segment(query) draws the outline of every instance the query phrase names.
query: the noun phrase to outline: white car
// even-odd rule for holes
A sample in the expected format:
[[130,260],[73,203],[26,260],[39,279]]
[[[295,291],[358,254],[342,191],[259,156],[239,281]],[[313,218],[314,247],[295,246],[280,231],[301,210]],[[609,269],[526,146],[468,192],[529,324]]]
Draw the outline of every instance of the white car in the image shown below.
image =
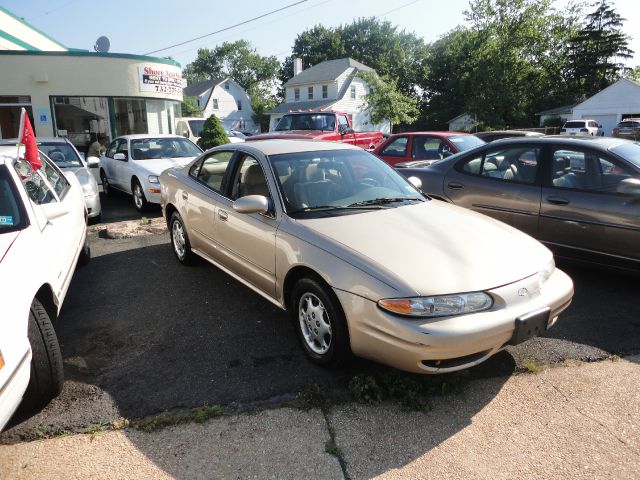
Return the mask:
[[[180,135],[191,140],[196,144],[200,138],[206,119],[198,117],[185,117],[177,120],[176,125],[176,132]],[[231,131],[225,130],[230,143],[237,143],[245,141],[246,136],[241,132],[234,130]]]
[[17,159],[17,146],[0,146],[0,280],[0,296],[2,308],[0,327],[0,430],[5,426],[23,399],[29,409],[40,408],[61,391],[63,380],[62,358],[52,322],[57,318],[77,264],[89,262],[90,254],[87,239],[87,213],[81,186],[74,174],[65,174],[41,154],[42,168],[35,172],[26,161]]
[[165,169],[183,166],[202,153],[201,149],[191,141],[179,135],[159,135],[137,134],[121,136],[113,140],[100,160],[100,175],[103,191],[107,196],[111,195],[113,188],[132,195],[136,209],[141,212],[146,210],[150,203],[160,204],[160,193],[159,176]]
[[604,128],[594,120],[588,119],[580,119],[578,120],[570,120],[566,122],[560,130],[560,135],[569,136],[604,136]]

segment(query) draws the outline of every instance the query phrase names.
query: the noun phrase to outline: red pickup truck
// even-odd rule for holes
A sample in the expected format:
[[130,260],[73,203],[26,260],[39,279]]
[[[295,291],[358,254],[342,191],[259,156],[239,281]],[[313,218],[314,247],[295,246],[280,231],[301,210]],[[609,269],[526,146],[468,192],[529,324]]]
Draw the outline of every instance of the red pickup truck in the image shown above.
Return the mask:
[[344,112],[306,112],[291,112],[284,115],[278,123],[274,131],[268,133],[255,135],[247,137],[247,141],[270,139],[309,139],[335,141],[352,144],[371,151],[384,139],[381,132],[355,132],[352,127],[350,117]]

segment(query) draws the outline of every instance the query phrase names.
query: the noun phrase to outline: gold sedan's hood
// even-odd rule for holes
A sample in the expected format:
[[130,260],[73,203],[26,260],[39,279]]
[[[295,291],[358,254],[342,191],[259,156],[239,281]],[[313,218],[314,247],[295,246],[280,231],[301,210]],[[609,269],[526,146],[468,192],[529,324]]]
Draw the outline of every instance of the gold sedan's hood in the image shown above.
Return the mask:
[[[396,290],[407,294],[430,295],[486,290],[511,283],[534,274],[542,269],[551,258],[551,252],[536,240],[509,226],[483,215],[438,201],[434,200],[428,202],[334,217],[298,220],[299,226],[305,227],[326,240],[336,243],[335,254],[348,262],[352,259],[343,257],[352,255],[354,265],[368,264],[367,271],[386,283],[394,282]],[[314,243],[312,234],[307,239]]]

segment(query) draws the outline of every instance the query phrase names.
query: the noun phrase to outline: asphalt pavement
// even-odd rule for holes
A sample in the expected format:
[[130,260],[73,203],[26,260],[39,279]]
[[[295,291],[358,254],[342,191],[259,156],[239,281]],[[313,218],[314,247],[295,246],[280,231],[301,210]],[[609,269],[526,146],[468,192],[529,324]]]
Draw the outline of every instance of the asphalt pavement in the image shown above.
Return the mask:
[[[240,411],[282,404],[315,384],[335,397],[347,396],[349,382],[354,376],[387,374],[391,369],[363,360],[355,360],[349,368],[332,372],[307,362],[286,314],[221,271],[203,261],[191,268],[178,264],[170,250],[168,233],[114,241],[100,237],[99,224],[91,234],[93,260],[88,266],[77,270],[56,327],[64,358],[66,382],[62,394],[39,414],[29,417],[19,416],[14,426],[0,435],[0,443],[12,443],[66,431],[74,431],[96,424],[107,424],[119,418],[138,419],[165,411],[219,404],[227,411]],[[591,361],[613,356],[640,354],[640,321],[637,304],[637,279],[619,274],[559,264],[574,279],[576,292],[573,304],[545,336],[509,348],[469,372],[469,379],[508,377],[511,373],[571,359]],[[103,200],[103,222],[140,218],[127,195]],[[412,375],[393,371],[394,375],[423,383],[434,382],[433,377]],[[159,208],[145,214],[147,218],[160,216]]]

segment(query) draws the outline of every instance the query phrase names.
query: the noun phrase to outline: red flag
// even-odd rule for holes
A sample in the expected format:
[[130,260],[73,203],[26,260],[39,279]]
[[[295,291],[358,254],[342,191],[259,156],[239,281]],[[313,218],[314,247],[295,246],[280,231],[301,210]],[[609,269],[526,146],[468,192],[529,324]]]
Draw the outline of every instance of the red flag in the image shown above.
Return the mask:
[[43,166],[39,158],[38,150],[35,135],[29,120],[26,110],[23,107],[21,113],[20,132],[20,136],[19,140],[21,144],[25,145],[25,154],[24,158],[29,162],[34,170],[38,170]]

